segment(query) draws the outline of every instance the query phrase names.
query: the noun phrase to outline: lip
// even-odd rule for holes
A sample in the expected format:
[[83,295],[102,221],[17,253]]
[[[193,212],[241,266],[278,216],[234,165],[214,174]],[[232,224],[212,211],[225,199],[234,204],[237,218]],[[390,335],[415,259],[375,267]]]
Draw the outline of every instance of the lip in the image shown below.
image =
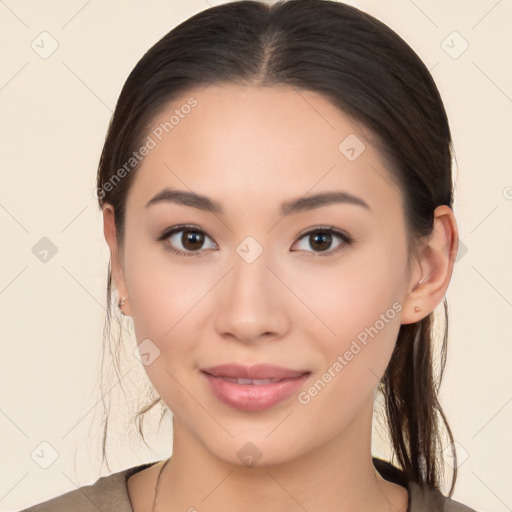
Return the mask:
[[250,366],[243,365],[236,363],[228,363],[222,365],[206,368],[202,368],[201,371],[217,377],[245,378],[248,379],[278,379],[295,378],[310,372],[307,370],[295,370],[275,365],[262,363]]
[[[202,374],[208,382],[211,392],[224,404],[239,410],[249,412],[261,411],[274,406],[287,398],[300,388],[309,377],[311,372],[295,370],[264,364],[249,367],[236,364],[228,364],[200,370]],[[228,378],[262,379],[281,379],[277,382],[264,384],[239,384],[225,379]]]

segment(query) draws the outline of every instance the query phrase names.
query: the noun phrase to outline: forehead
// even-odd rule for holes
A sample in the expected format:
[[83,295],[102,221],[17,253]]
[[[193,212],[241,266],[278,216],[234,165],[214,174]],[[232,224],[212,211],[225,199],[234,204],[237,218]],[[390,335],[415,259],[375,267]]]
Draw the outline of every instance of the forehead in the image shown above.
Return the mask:
[[[197,90],[185,95],[166,106],[153,123],[154,129],[164,128],[175,110],[179,115],[181,110],[189,112],[175,119],[172,129],[162,135],[162,142],[177,156],[183,154],[193,158],[218,159],[225,157],[230,160],[237,158],[245,160],[245,166],[285,155],[292,163],[306,155],[314,155],[316,161],[320,155],[325,155],[324,159],[338,155],[338,140],[352,133],[361,132],[361,128],[356,128],[346,115],[334,107],[327,98],[317,93],[283,86],[263,87],[227,84],[210,86],[203,90]],[[193,101],[195,106],[186,108]]]
[[319,93],[287,87],[262,87],[228,84],[210,86],[202,90],[193,90],[165,106],[154,119],[147,134],[154,146],[142,160],[130,192],[135,199],[146,199],[165,186],[189,190],[205,195],[243,202],[248,199],[298,196],[340,187],[349,192],[383,196],[389,201],[396,200],[398,191],[392,182],[379,153],[372,144],[368,132]]

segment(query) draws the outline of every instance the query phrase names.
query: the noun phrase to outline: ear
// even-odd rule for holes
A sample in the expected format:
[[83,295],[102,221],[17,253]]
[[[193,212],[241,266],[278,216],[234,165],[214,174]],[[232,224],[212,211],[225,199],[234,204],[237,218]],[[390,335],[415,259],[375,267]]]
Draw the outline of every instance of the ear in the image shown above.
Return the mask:
[[122,310],[126,315],[131,316],[130,312],[127,289],[124,274],[122,260],[121,247],[118,246],[115,222],[114,210],[113,206],[107,203],[103,208],[104,235],[107,243],[110,249],[110,261],[112,278],[120,301],[121,298],[126,298],[126,302],[123,306]]
[[[422,249],[417,261],[419,268],[416,272],[412,272],[412,277],[409,283],[409,291],[403,306],[403,311],[400,324],[406,324],[418,322],[432,312],[443,299],[451,279],[459,243],[458,230],[455,218],[452,209],[446,205],[441,205],[434,210],[434,226],[431,234]],[[418,307],[422,310],[414,311]]]

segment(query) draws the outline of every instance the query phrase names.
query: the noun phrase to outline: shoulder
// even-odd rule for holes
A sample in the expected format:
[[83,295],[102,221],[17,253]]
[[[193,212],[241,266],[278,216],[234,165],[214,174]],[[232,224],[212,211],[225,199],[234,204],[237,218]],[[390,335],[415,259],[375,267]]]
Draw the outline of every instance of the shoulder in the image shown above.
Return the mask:
[[432,487],[423,487],[415,482],[409,482],[408,486],[410,498],[410,512],[438,512],[476,512],[475,510],[459,502],[445,496],[438,490]]
[[422,486],[417,482],[408,480],[404,472],[387,461],[373,456],[373,462],[375,467],[382,477],[387,480],[407,488],[409,495],[409,503],[408,512],[476,512],[475,510],[452,499],[444,496],[438,489],[430,486]]
[[90,485],[85,485],[76,489],[43,502],[31,506],[18,512],[98,512],[98,510],[114,510],[117,512],[133,512],[126,485],[126,480],[135,473],[149,467],[151,463],[129,468],[100,478]]

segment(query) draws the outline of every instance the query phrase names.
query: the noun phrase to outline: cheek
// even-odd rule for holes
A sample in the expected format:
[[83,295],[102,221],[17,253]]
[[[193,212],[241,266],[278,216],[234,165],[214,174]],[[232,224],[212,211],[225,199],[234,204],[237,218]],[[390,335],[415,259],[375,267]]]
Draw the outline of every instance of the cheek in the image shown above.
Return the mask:
[[209,278],[209,274],[200,270],[193,262],[186,265],[173,263],[176,257],[166,253],[161,246],[143,240],[139,243],[133,242],[127,249],[125,258],[127,290],[130,298],[130,310],[137,330],[145,337],[152,335],[160,339],[172,336],[173,331],[179,326],[180,322],[190,322],[201,300],[211,287],[215,276]]
[[299,402],[303,404],[310,404],[319,412],[329,410],[334,422],[338,427],[356,415],[366,400],[373,400],[372,396],[387,367],[395,346],[400,326],[400,312],[402,307],[399,301],[393,301],[390,293],[384,289],[373,291],[372,299],[368,301],[368,291],[360,287],[346,292],[339,291],[322,297],[325,306],[323,319],[333,333],[323,327],[318,328],[319,322],[311,322],[316,327],[304,327],[310,330],[308,338],[313,340],[312,352],[321,355],[315,378],[301,396]]
[[373,246],[341,260],[338,266],[325,267],[315,271],[313,279],[311,271],[300,274],[306,276],[297,281],[295,290],[314,314],[307,314],[300,324],[301,329],[309,331],[307,338],[314,341],[313,351],[322,354],[323,368],[319,368],[320,374],[327,372],[325,379],[329,381],[329,387],[340,397],[357,399],[353,390],[357,389],[366,396],[378,383],[386,368],[394,348],[399,330],[402,307],[401,303],[405,263],[405,249]]
[[201,338],[194,335],[194,329],[198,329],[201,299],[211,286],[206,279],[199,279],[177,267],[172,265],[161,255],[157,254],[152,257],[145,257],[149,253],[134,246],[125,259],[127,280],[127,289],[130,299],[130,311],[133,321],[134,331],[144,368],[155,389],[170,409],[180,411],[186,404],[185,397],[179,383],[186,381],[187,375],[194,370],[195,358],[195,341]]
[[331,347],[338,340],[343,341],[354,337],[376,324],[379,331],[392,322],[397,322],[401,308],[401,291],[403,287],[403,272],[398,254],[394,261],[374,257],[380,252],[374,252],[371,257],[366,258],[364,254],[358,254],[339,261],[339,265],[325,266],[317,265],[316,267],[304,268],[293,276],[289,274],[287,279],[293,283],[293,289],[310,311],[307,315],[308,321],[318,336],[331,342]]
[[131,264],[130,280],[127,284],[135,335],[143,363],[145,353],[149,353],[149,361],[144,362],[144,368],[154,388],[165,404],[179,415],[186,409],[189,398],[180,385],[186,382],[194,368],[196,360],[196,340],[200,339],[200,334],[196,336],[194,330],[199,328],[201,299],[211,286],[206,280],[201,281],[195,277],[155,258],[150,262],[132,255]]

